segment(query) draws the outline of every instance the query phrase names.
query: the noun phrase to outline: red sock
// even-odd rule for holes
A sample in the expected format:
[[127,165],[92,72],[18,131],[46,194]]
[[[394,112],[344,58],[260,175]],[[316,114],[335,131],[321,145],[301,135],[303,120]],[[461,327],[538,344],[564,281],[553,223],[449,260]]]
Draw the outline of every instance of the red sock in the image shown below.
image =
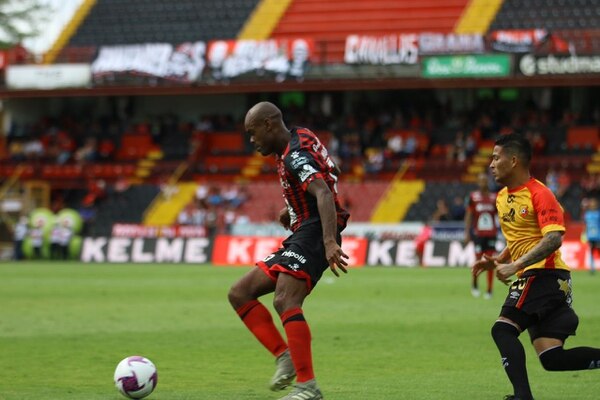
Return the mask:
[[493,282],[494,278],[495,270],[488,270],[487,273],[487,284],[488,292],[490,293],[492,292]]
[[280,316],[287,336],[288,344],[293,364],[296,370],[298,383],[306,382],[314,378],[311,348],[311,335],[309,327],[305,319],[301,308],[294,308],[285,312]]
[[236,311],[246,326],[266,349],[270,351],[276,357],[282,354],[288,348],[280,333],[274,324],[271,314],[266,307],[256,300],[251,300],[236,310]]

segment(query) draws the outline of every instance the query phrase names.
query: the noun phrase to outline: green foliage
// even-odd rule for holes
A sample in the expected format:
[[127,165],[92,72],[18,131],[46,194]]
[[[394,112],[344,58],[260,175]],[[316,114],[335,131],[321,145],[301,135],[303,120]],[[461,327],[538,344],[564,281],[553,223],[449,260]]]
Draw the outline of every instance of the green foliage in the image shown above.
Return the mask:
[[47,5],[43,4],[35,0],[0,0],[0,48],[6,48],[19,43],[25,38],[40,34],[39,24],[48,18],[49,9]]
[[[274,369],[273,359],[249,334],[227,302],[227,289],[248,269],[176,265],[116,265],[47,262],[43,263],[11,263],[0,266],[0,400],[123,399],[113,386],[112,376],[117,363],[126,356],[135,354],[147,356],[156,364],[159,372],[158,387],[150,399],[277,399],[283,395],[267,391],[267,383]],[[507,290],[499,283],[493,300],[473,299],[469,291],[469,272],[464,269],[413,269],[366,268],[353,270],[337,280],[328,272],[303,307],[312,330],[315,371],[326,398],[331,400],[456,399],[498,400],[511,391],[489,332]],[[525,335],[530,377],[536,397],[544,400],[597,399],[598,371],[551,373],[542,370]],[[568,340],[568,347],[579,345],[600,346],[600,310],[597,306],[598,278],[585,273],[574,273],[575,306],[581,320],[578,336]],[[272,296],[263,300],[270,307]]]

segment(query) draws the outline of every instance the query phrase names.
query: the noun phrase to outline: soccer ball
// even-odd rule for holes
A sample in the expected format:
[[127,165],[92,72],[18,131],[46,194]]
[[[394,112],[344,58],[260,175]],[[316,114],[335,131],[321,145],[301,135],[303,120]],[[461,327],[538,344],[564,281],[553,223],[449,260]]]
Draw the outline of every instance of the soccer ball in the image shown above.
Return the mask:
[[117,365],[114,376],[114,381],[117,388],[121,394],[130,399],[140,399],[146,397],[153,391],[157,384],[158,377],[156,367],[149,359],[139,356],[131,356],[124,359]]

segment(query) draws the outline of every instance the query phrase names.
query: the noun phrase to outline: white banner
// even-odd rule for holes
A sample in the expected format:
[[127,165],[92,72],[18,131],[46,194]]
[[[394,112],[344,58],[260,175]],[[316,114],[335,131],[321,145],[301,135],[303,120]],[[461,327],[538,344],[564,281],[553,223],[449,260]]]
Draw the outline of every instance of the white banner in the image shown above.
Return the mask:
[[296,38],[290,39],[242,40],[217,40],[209,43],[207,56],[208,64],[214,79],[220,80],[234,78],[247,73],[262,74],[266,72],[274,74],[277,81],[282,81],[288,76],[299,78],[303,77],[310,61],[314,45],[312,39]]
[[390,35],[378,37],[372,36],[349,35],[346,39],[345,52],[344,59],[347,64],[366,64],[379,65],[402,64],[416,64],[418,60],[418,36],[415,34],[401,34],[397,35]]
[[189,42],[174,46],[170,44],[162,43],[115,46],[101,46],[98,56],[91,66],[94,78],[109,74],[130,73],[136,75],[144,75],[185,82],[193,82],[199,78],[205,66],[205,60],[206,44],[201,41],[196,42]]
[[485,44],[483,36],[480,34],[428,33],[419,33],[419,55],[426,55],[453,54],[473,54],[485,52]]
[[91,74],[90,65],[86,64],[56,64],[54,65],[9,65],[6,70],[6,84],[9,89],[41,89],[45,90],[80,87],[85,87],[91,85]]

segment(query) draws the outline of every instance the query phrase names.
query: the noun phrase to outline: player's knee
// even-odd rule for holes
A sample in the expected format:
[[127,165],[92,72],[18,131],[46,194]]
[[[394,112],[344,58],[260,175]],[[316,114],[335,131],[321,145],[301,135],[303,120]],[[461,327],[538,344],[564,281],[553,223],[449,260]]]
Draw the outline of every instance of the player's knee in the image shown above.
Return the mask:
[[512,324],[500,321],[496,321],[494,325],[492,326],[491,331],[491,335],[496,343],[503,338],[512,336],[517,338],[520,334],[518,329]]
[[548,371],[560,371],[564,369],[561,361],[564,350],[562,346],[551,349],[545,351],[540,354],[539,357],[540,362],[544,369]]
[[231,305],[236,309],[244,305],[248,301],[248,297],[238,283],[237,283],[230,287],[228,294],[228,299]]

